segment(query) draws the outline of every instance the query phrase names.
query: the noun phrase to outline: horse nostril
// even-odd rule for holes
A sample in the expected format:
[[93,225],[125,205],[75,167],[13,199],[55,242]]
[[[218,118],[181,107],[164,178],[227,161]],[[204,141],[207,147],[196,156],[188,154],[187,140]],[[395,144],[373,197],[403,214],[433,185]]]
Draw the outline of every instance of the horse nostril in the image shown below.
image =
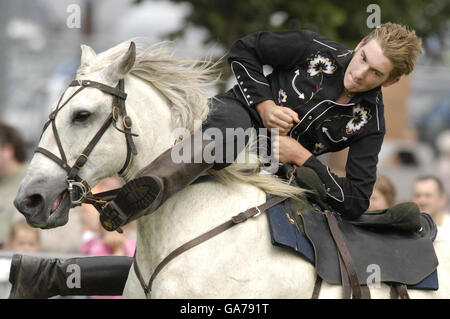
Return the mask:
[[39,219],[41,215],[45,216],[45,214],[41,214],[45,207],[46,202],[45,197],[37,192],[28,193],[32,195],[26,195],[19,191],[14,201],[14,204],[18,211],[28,219],[29,218]]
[[19,195],[15,198],[14,203],[19,212],[26,216],[30,216],[36,213],[44,204],[44,199],[42,195],[36,194],[35,194],[28,196],[23,198],[23,197]]
[[34,208],[38,206],[42,203],[43,199],[41,195],[37,194],[35,194],[30,196],[25,199],[25,206],[28,208]]

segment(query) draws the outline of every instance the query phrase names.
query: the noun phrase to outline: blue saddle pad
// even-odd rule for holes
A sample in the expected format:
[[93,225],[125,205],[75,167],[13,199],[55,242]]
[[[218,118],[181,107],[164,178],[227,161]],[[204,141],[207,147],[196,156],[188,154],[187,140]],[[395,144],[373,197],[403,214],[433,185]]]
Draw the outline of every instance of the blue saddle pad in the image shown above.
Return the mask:
[[[289,201],[287,200],[272,207],[267,210],[267,214],[269,223],[269,229],[271,236],[271,241],[273,245],[292,249],[298,253],[299,255],[315,265],[315,256],[314,249],[309,240],[304,236],[300,232],[295,224],[294,214],[290,208]],[[437,270],[436,270],[421,282],[415,285],[408,285],[408,288],[412,289],[431,290],[438,290],[439,287],[438,282]]]

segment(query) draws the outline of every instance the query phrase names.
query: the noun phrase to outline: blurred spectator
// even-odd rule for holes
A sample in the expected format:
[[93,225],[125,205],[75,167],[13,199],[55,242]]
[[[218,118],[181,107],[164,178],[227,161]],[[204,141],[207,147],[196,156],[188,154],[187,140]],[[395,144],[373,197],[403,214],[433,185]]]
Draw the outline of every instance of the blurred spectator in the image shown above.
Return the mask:
[[413,184],[413,196],[412,200],[417,203],[421,211],[430,214],[438,227],[439,232],[443,233],[445,237],[450,236],[450,214],[445,209],[447,198],[441,180],[435,176],[429,175],[418,177]]
[[133,257],[136,246],[136,241],[133,239],[127,237],[125,233],[121,234],[117,232],[108,232],[102,228],[100,236],[92,239],[83,244],[80,251],[85,254],[99,256],[111,255],[126,256]]
[[[135,223],[130,223],[131,225],[124,228],[124,233],[122,234],[115,232],[108,232],[102,228],[99,222],[99,214],[93,206],[89,205],[84,205],[83,217],[84,225],[84,242],[81,248],[81,252],[90,255],[114,255],[133,256],[136,243],[134,233]],[[103,180],[92,189],[93,193],[98,193],[122,187],[123,184],[121,178],[114,176]]]
[[[91,205],[86,204],[82,204],[80,213],[82,220],[82,244],[100,235],[100,229],[101,227],[99,219],[99,212]],[[96,193],[99,191],[94,187],[92,192]]]
[[396,191],[395,187],[389,178],[383,175],[378,175],[374,187],[373,192],[370,198],[370,203],[368,211],[381,210],[386,209],[393,206],[396,202]]
[[445,49],[443,42],[443,41],[439,36],[435,34],[432,34],[425,39],[426,55],[429,64],[434,65],[441,63]]
[[22,217],[13,204],[19,185],[25,176],[27,167],[26,162],[26,146],[19,132],[11,126],[0,123],[0,245],[4,244],[7,239],[12,222]]
[[[84,223],[84,233],[83,237],[85,240],[84,244],[80,247],[80,252],[84,254],[96,256],[104,256],[111,255],[132,257],[134,254],[136,246],[135,234],[135,221],[121,228],[125,231],[123,234],[116,232],[108,232],[100,226],[99,219],[99,214],[93,206],[89,205],[83,205],[84,207],[83,217]],[[97,193],[119,188],[123,185],[122,180],[115,176],[103,180],[92,189],[93,193]],[[90,296],[94,299],[120,299],[120,296]]]
[[[127,237],[125,232],[121,234],[115,231],[110,233],[102,228],[100,231],[101,235],[88,241],[81,246],[80,252],[84,254],[96,256],[108,256],[112,255],[119,256],[126,256],[133,257],[136,247],[136,241],[133,239]],[[90,298],[95,299],[121,299],[121,296],[90,296]]]
[[[22,220],[16,221],[12,226],[10,230],[9,237],[5,245],[5,249],[13,251],[17,253],[32,253],[38,251],[40,247],[40,230],[29,226],[23,218]],[[0,258],[0,299],[8,298],[11,287],[10,283],[8,281],[11,262],[11,258]]]
[[68,223],[63,226],[51,229],[46,229],[41,232],[41,251],[45,252],[70,254],[79,253],[79,247],[83,244],[82,238],[83,234],[82,225],[82,214],[83,210],[79,207],[75,207],[70,210]]
[[5,246],[6,249],[16,252],[25,253],[30,253],[35,252],[40,250],[40,246],[41,240],[40,241],[41,230],[39,229],[30,227],[25,220],[19,220],[12,225],[9,237],[7,242]]
[[[440,134],[437,138],[436,143],[437,148],[439,152],[439,156],[438,156],[434,172],[437,177],[438,175],[443,184],[447,198],[450,198],[450,130],[446,130]],[[447,210],[450,210],[450,201],[447,200]]]
[[[82,208],[81,214],[82,218],[82,229],[83,233],[82,238],[83,244],[94,238],[98,238],[101,234],[101,227],[99,219],[99,213],[93,205],[84,204],[80,207]],[[93,194],[103,192],[122,187],[123,183],[121,179],[117,176],[113,176],[102,180],[96,185],[92,189]]]

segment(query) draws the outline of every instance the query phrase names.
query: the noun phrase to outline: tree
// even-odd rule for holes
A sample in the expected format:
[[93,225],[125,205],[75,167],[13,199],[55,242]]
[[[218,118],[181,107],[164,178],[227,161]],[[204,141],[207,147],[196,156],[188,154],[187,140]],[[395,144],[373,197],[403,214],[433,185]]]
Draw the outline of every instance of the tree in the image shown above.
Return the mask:
[[[218,44],[226,50],[230,48],[234,41],[245,35],[258,30],[310,29],[318,32],[349,47],[355,47],[362,38],[371,31],[366,22],[371,13],[366,11],[370,4],[376,4],[380,7],[381,23],[388,21],[407,25],[415,29],[419,36],[425,37],[430,34],[442,35],[446,30],[449,20],[450,4],[449,0],[360,0],[356,1],[342,0],[303,0],[299,1],[287,0],[188,0],[170,0],[175,3],[188,2],[192,9],[185,19],[185,25],[177,32],[170,35],[173,37],[182,36],[187,27],[193,26],[206,28],[210,33],[205,42]],[[223,74],[227,79],[231,72],[228,66],[224,65]],[[144,0],[134,0],[138,3]]]

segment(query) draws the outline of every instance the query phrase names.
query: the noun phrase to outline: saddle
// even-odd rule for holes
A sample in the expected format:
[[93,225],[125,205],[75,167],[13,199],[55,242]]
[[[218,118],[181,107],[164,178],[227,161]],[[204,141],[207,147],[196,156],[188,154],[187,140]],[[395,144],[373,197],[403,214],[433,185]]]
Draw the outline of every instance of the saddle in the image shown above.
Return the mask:
[[[384,282],[395,282],[410,285],[416,285],[436,270],[438,262],[429,234],[422,235],[418,233],[402,231],[389,228],[365,228],[344,220],[338,220],[338,226],[344,235],[346,243],[353,259],[360,285],[370,283],[372,278]],[[302,211],[300,215],[304,224],[306,236],[313,246],[316,254],[316,260],[315,264],[318,275],[330,284],[341,284],[341,276],[336,245],[329,230],[325,214],[312,211]],[[428,214],[421,214],[424,224],[429,225],[433,222]],[[373,274],[376,268],[380,271],[374,278]]]
[[[268,212],[272,243],[290,247],[301,253],[304,257],[315,265],[318,276],[330,284],[343,284],[347,279],[344,275],[345,266],[342,259],[342,249],[337,242],[331,228],[340,233],[345,250],[352,262],[356,280],[359,286],[379,282],[407,284],[409,288],[438,289],[436,268],[438,263],[432,242],[438,232],[435,223],[428,214],[421,213],[415,203],[402,203],[384,211],[365,212],[358,220],[348,221],[343,219],[336,213],[324,208],[325,191],[319,177],[311,168],[299,167],[296,172],[296,183],[307,190],[307,201],[297,201],[292,199],[272,208]],[[284,223],[290,230],[285,227],[282,234],[275,229]]]

